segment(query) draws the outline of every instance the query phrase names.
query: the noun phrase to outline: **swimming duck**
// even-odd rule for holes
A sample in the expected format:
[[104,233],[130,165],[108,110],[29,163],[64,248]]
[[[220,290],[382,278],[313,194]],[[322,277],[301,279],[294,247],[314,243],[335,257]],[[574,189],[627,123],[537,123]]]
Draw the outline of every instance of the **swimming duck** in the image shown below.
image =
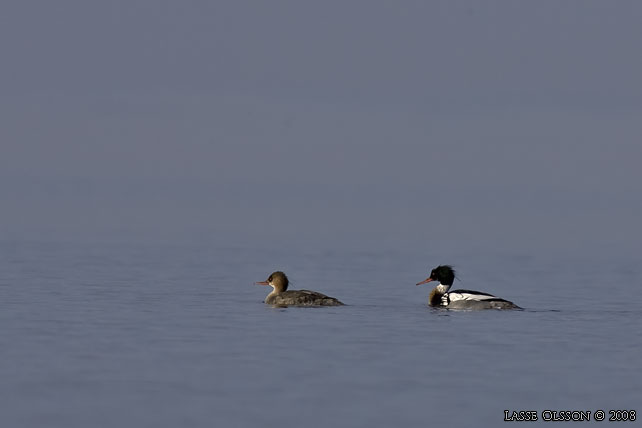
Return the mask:
[[428,302],[430,306],[452,309],[468,309],[472,310],[483,309],[523,309],[511,302],[487,293],[477,291],[457,289],[457,290],[449,291],[455,279],[455,272],[451,265],[440,265],[433,269],[429,277],[415,285],[419,285],[435,281],[439,283],[430,293]]
[[265,300],[266,304],[278,306],[339,306],[344,304],[337,299],[318,292],[307,290],[288,290],[289,281],[287,276],[282,271],[275,271],[264,281],[255,283],[259,285],[271,286],[274,289],[268,295]]

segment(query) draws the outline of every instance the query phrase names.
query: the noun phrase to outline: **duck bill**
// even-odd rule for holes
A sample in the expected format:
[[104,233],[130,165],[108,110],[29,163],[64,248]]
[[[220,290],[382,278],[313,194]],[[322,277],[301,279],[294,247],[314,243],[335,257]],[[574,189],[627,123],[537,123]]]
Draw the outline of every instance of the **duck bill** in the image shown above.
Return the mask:
[[417,286],[420,285],[428,283],[434,281],[433,279],[429,277],[430,278],[425,279],[425,280],[420,282],[416,284]]
[[259,285],[267,286],[270,284],[266,281],[261,281],[263,282],[257,282],[254,284]]

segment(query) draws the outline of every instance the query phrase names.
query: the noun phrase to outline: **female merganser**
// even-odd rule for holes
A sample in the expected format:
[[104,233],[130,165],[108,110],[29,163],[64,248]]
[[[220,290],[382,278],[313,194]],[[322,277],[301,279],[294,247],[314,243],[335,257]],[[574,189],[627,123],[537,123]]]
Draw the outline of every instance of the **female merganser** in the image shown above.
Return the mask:
[[317,292],[306,290],[287,290],[289,283],[287,276],[282,271],[276,271],[271,274],[266,281],[256,282],[259,285],[269,285],[274,289],[266,298],[264,303],[278,306],[338,306],[344,304],[337,299]]
[[454,309],[523,309],[511,302],[483,292],[467,290],[457,290],[448,292],[455,279],[455,272],[451,266],[447,265],[440,265],[433,269],[429,277],[415,285],[419,285],[434,281],[440,282],[431,292],[429,296],[429,305],[431,306]]

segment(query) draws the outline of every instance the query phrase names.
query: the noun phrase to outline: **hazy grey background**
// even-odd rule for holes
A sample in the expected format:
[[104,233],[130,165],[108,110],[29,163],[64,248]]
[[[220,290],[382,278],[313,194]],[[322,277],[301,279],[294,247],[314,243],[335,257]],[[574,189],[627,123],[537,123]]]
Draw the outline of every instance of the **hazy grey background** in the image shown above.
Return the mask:
[[642,151],[642,3],[634,1],[486,1],[320,1],[22,1],[4,0],[0,5],[0,240],[199,242],[220,246],[251,245],[261,249],[280,244],[307,247],[466,248],[518,252],[606,251],[624,254],[642,250],[640,182]]

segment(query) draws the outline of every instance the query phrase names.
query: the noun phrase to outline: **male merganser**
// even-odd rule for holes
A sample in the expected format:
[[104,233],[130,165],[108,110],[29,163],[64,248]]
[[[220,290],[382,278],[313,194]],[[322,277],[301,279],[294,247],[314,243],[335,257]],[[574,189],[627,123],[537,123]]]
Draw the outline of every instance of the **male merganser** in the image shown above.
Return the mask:
[[338,306],[344,304],[337,299],[317,292],[306,290],[287,290],[289,283],[287,276],[282,271],[276,271],[271,274],[266,281],[256,282],[256,284],[270,286],[274,289],[265,299],[266,304],[281,306]]
[[429,299],[429,305],[431,306],[454,309],[523,309],[511,302],[483,292],[467,290],[457,290],[449,291],[455,279],[455,272],[451,266],[447,265],[440,265],[433,269],[429,277],[415,285],[419,285],[438,280],[439,284],[430,292]]

